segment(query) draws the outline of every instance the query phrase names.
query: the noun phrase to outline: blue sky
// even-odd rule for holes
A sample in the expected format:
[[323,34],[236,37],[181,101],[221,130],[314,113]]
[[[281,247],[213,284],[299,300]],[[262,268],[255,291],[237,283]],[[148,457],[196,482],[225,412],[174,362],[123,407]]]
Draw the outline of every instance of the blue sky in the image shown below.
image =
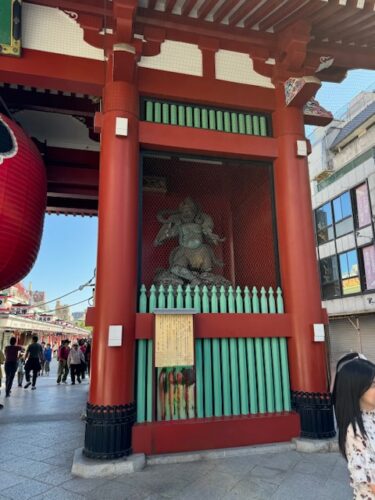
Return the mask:
[[[31,272],[23,281],[27,287],[30,281],[34,290],[44,290],[49,301],[77,288],[91,278],[96,264],[97,238],[97,218],[48,215],[45,219],[44,229],[40,252],[36,262]],[[375,90],[375,71],[356,70],[349,72],[347,77],[341,84],[324,83],[316,96],[321,105],[334,113],[341,112],[343,107],[356,95],[363,90]],[[81,292],[76,292],[61,300],[66,304],[73,304],[87,298],[91,295],[91,288],[86,288]],[[87,308],[87,302],[72,307],[72,311],[79,311]],[[52,308],[56,305],[53,301],[48,307]]]

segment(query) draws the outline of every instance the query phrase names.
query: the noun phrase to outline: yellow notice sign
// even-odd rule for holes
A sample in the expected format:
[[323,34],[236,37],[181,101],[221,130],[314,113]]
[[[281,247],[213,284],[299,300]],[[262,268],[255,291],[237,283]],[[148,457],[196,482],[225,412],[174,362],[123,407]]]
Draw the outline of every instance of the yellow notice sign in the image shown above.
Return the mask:
[[193,316],[189,314],[155,314],[155,367],[194,366],[194,345],[193,322]]

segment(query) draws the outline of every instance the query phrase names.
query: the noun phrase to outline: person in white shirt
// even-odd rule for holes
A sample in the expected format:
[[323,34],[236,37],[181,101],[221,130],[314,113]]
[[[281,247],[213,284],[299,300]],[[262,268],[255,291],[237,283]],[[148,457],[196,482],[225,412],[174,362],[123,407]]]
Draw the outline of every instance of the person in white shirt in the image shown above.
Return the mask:
[[78,348],[78,343],[74,343],[69,353],[67,362],[70,369],[71,381],[72,385],[75,385],[75,379],[77,375],[78,383],[81,383],[81,362],[85,361],[83,352]]

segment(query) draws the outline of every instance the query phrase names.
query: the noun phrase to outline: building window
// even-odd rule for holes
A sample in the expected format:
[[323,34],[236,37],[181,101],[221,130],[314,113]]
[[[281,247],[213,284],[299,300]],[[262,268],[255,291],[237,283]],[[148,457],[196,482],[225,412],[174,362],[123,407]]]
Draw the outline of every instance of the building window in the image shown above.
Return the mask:
[[361,228],[371,224],[371,210],[369,198],[367,185],[365,183],[355,188],[355,194],[357,213],[357,227]]
[[352,206],[349,192],[345,192],[340,196],[333,201],[333,206],[335,225],[336,236],[337,238],[353,231],[354,229],[352,213]]
[[320,270],[322,289],[322,295],[324,300],[333,298],[340,297],[341,293],[340,284],[340,278],[339,274],[337,256],[335,255],[330,257],[322,259],[320,262]]
[[342,292],[344,296],[360,292],[361,290],[361,286],[359,274],[359,270],[357,252],[356,250],[351,250],[351,251],[343,253],[339,255],[340,267],[340,273],[342,288]]
[[375,245],[371,245],[363,248],[362,251],[363,259],[363,263],[365,274],[365,290],[371,290],[375,289]]
[[334,238],[333,225],[331,204],[329,202],[324,205],[315,211],[316,221],[316,228],[318,244],[322,244],[328,242]]

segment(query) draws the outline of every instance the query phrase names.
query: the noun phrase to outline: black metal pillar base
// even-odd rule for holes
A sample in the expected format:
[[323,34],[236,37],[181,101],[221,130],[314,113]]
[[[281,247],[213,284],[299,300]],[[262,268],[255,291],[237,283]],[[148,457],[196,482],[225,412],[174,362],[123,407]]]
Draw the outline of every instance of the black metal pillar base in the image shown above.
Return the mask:
[[83,453],[86,457],[104,460],[116,459],[121,457],[130,455],[132,451],[131,446],[131,434],[136,415],[135,403],[118,406],[97,406],[87,402],[87,409],[85,439]]
[[301,427],[301,437],[313,439],[325,439],[333,437],[336,435],[334,420],[333,407],[330,393],[313,393],[292,391],[292,408],[300,415]]

